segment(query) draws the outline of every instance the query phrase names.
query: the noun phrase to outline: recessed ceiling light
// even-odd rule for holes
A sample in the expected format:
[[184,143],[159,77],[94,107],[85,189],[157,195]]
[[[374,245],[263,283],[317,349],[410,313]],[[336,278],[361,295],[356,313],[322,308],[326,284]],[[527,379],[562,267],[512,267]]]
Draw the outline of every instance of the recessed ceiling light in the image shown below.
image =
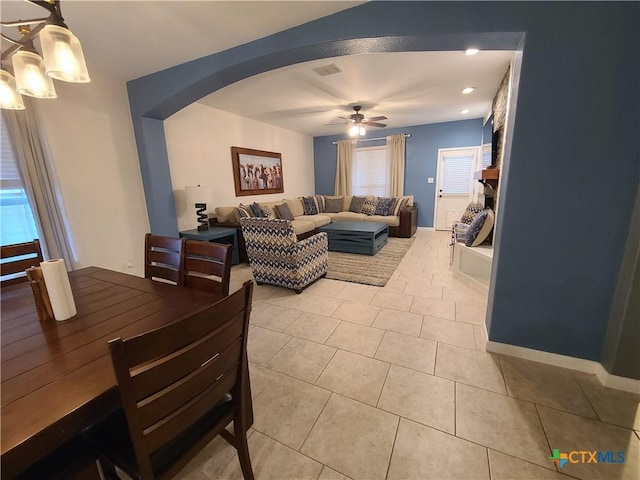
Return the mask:
[[469,113],[469,109],[464,109],[460,110],[461,115],[462,114],[466,114]]
[[475,87],[465,87],[462,91],[463,94],[468,94],[472,93],[475,89]]
[[479,53],[479,49],[475,48],[470,48],[466,50],[465,49],[465,54],[470,56],[475,55]]

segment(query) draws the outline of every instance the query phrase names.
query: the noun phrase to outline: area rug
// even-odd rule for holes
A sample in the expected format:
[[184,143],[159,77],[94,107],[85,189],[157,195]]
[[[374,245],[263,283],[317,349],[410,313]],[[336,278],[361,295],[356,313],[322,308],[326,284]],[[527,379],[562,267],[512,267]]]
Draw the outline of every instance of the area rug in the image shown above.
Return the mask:
[[375,256],[335,252],[329,252],[328,267],[326,278],[363,284],[377,286],[384,286],[388,281],[414,241],[414,238],[389,238],[388,242]]

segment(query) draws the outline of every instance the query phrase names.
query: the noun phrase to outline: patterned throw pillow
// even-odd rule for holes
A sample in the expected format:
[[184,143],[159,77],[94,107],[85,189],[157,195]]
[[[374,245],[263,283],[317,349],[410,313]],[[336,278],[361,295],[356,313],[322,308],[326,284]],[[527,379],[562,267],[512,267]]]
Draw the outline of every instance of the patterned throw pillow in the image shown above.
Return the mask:
[[241,204],[235,209],[235,214],[237,222],[240,223],[240,218],[245,218],[252,217],[254,216],[250,206]]
[[287,220],[294,220],[294,217],[289,207],[286,203],[284,203],[279,205],[275,205],[275,208],[277,212],[280,219]]
[[315,198],[311,196],[309,197],[303,197],[302,202],[303,200],[304,214],[307,215],[315,215],[319,213]]
[[482,211],[484,207],[481,203],[477,202],[471,202],[466,208],[465,212],[464,212],[460,221],[465,224],[470,225],[478,212]]
[[338,213],[342,211],[343,205],[343,197],[336,198],[325,198],[325,213]]
[[266,205],[265,205],[261,207],[262,215],[265,218],[275,218],[273,213],[270,207]]
[[325,211],[325,200],[323,195],[315,195],[314,197],[316,201],[316,203],[318,207],[318,213],[324,213]]
[[468,228],[466,233],[465,244],[467,247],[478,246],[487,238],[493,226],[494,215],[492,209],[484,209],[475,216]]
[[357,213],[361,213],[361,210],[364,203],[367,197],[363,197],[353,196],[350,204],[349,211],[352,212]]
[[396,199],[394,196],[389,198],[379,198],[375,211],[375,215],[388,216],[393,214],[394,208],[396,203]]
[[407,205],[409,201],[409,197],[405,196],[396,199],[396,203],[394,207],[393,215],[399,215],[400,210],[404,209]]
[[374,215],[376,211],[376,209],[378,202],[375,200],[366,199],[362,206],[360,214],[361,213],[362,213],[368,216]]
[[260,218],[264,217],[264,214],[261,207],[260,207],[256,201],[249,206],[251,210],[252,214],[253,217],[257,217]]

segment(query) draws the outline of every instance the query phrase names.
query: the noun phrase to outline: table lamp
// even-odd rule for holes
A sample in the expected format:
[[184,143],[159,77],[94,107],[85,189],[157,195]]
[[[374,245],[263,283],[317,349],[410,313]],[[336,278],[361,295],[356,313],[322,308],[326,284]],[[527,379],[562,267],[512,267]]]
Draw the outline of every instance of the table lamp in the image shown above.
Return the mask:
[[208,217],[206,213],[204,213],[207,208],[207,204],[212,202],[213,193],[211,188],[198,185],[196,186],[187,186],[185,187],[187,202],[189,206],[195,206],[197,215],[197,219],[199,223],[197,230],[202,231],[208,230],[209,226]]

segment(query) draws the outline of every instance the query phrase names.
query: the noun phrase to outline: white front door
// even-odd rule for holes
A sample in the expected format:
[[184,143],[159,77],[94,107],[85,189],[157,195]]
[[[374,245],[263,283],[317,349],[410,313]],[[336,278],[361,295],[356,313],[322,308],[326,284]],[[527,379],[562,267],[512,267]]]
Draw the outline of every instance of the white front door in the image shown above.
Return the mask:
[[452,223],[460,220],[465,209],[472,199],[474,191],[474,184],[473,173],[477,165],[478,153],[478,147],[464,147],[466,148],[439,149],[438,158],[437,181],[434,221],[436,230],[450,230]]

